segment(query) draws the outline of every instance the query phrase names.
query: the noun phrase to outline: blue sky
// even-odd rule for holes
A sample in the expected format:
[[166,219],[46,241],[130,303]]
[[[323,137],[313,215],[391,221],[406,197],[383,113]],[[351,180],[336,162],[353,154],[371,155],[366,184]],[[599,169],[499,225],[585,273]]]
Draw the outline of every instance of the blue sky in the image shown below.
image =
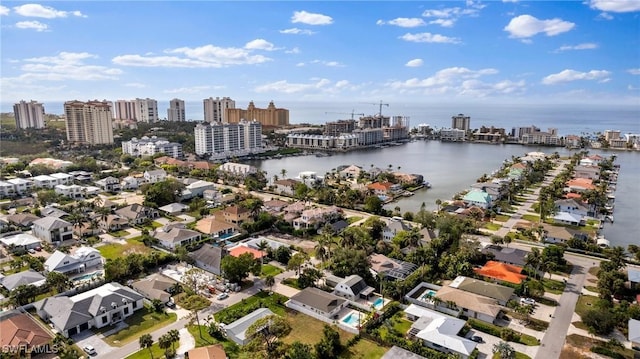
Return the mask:
[[327,2],[111,1],[0,2],[1,40],[1,101],[6,104],[19,100],[53,101],[150,97],[162,102],[175,97],[193,101],[224,95],[240,101],[289,101],[393,102],[547,103],[640,105],[640,0],[532,1],[385,1]]

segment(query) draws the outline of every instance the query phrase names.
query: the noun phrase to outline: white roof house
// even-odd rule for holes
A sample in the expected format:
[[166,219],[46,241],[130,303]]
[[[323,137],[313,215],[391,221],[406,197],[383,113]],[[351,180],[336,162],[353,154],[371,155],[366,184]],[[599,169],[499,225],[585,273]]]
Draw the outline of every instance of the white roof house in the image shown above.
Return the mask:
[[64,274],[69,273],[78,273],[86,271],[87,268],[99,266],[103,263],[103,258],[97,249],[90,247],[80,247],[73,255],[64,253],[56,250],[45,262],[44,265],[45,272],[49,272],[56,271]]
[[41,245],[41,240],[30,234],[26,233],[20,233],[15,235],[0,238],[0,241],[4,246],[9,247],[13,245],[14,247],[28,249],[37,247]]
[[224,326],[224,330],[225,330],[228,338],[232,340],[236,343],[240,345],[244,345],[248,343],[250,339],[246,337],[246,330],[253,324],[260,319],[267,317],[274,314],[270,309],[266,308],[259,308],[254,311],[235,321],[229,324]]
[[634,348],[635,349],[639,347],[640,345],[640,321],[638,320],[630,319],[628,323],[628,338]]
[[404,312],[418,318],[413,324],[409,333],[423,340],[426,345],[439,351],[457,354],[465,358],[471,355],[477,344],[472,341],[457,335],[464,326],[465,321],[412,304]]

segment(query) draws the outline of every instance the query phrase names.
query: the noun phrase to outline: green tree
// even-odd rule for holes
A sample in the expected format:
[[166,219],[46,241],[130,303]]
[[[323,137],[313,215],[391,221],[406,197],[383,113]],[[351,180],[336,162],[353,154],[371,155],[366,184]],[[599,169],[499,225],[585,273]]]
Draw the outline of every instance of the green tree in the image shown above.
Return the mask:
[[294,341],[289,347],[285,355],[285,359],[315,359],[315,357],[312,346],[308,344],[302,343],[298,341]]
[[514,349],[507,342],[503,341],[500,342],[495,344],[494,345],[492,351],[494,354],[498,354],[499,358],[502,359],[515,359],[516,355],[516,353]]
[[15,306],[21,306],[25,305],[34,301],[36,296],[38,293],[38,289],[33,285],[26,285],[22,284],[15,288],[10,292],[9,299],[11,303]]
[[52,271],[47,274],[45,284],[50,288],[55,289],[56,292],[59,293],[63,292],[71,288],[73,284],[69,278],[65,274],[53,271]]
[[176,180],[172,179],[161,181],[147,186],[143,186],[142,191],[145,196],[144,204],[155,208],[179,201],[182,196],[182,190],[184,189],[184,185]]
[[171,329],[173,330],[169,330],[169,331],[167,334],[171,340],[172,346],[175,352],[175,343],[179,343],[180,339],[180,332],[176,329]]
[[165,357],[168,357],[166,358],[172,357],[171,353],[172,345],[172,340],[168,333],[163,335],[158,338],[158,343],[159,347],[165,351]]
[[378,215],[383,213],[383,204],[382,200],[378,197],[373,195],[365,198],[364,206],[364,210],[367,212]]
[[339,334],[335,329],[328,325],[324,325],[323,332],[323,338],[316,344],[315,348],[316,354],[318,358],[328,359],[332,359],[337,358],[342,350],[342,346],[340,342],[340,338]]
[[280,339],[288,335],[291,331],[291,326],[286,318],[276,315],[271,315],[260,319],[253,323],[246,331],[246,337],[251,339],[249,347],[255,350],[266,352],[267,356],[271,358],[277,347]]
[[316,281],[322,278],[322,272],[314,268],[305,268],[300,274],[298,280],[298,284],[301,290],[307,287],[315,286]]
[[252,253],[245,253],[238,256],[240,257],[226,256],[221,260],[221,269],[224,273],[224,277],[233,283],[239,283],[243,280],[248,277],[249,273],[255,271],[259,266],[259,262],[256,261]]
[[607,335],[611,333],[615,327],[617,323],[615,317],[610,310],[607,310],[600,308],[588,310],[582,318],[583,323],[587,326],[589,333],[593,334],[602,335]]
[[308,256],[306,253],[302,252],[298,252],[292,256],[287,264],[287,269],[290,270],[296,270],[296,274],[300,275],[300,269],[303,264],[308,260]]
[[265,284],[269,289],[269,291],[271,291],[273,286],[275,283],[275,279],[273,275],[267,275],[265,278]]
[[345,277],[355,273],[360,276],[368,282],[371,282],[370,262],[367,253],[363,250],[353,249],[340,247],[335,251],[330,268],[335,276]]
[[153,343],[153,339],[151,335],[149,334],[144,334],[139,337],[139,344],[141,349],[147,348],[148,349],[152,359],[154,358],[152,350]]

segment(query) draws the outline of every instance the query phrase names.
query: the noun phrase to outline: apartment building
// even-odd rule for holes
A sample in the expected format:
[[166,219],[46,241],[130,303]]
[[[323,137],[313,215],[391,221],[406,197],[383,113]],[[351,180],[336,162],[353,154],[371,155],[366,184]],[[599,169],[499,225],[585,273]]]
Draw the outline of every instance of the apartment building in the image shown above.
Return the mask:
[[134,101],[124,100],[117,100],[115,103],[114,110],[115,118],[122,120],[136,120],[135,103]]
[[23,100],[18,103],[14,104],[14,115],[16,123],[16,128],[19,129],[33,128],[40,129],[45,127],[44,118],[45,111],[43,104],[33,100],[29,102]]
[[222,156],[239,156],[262,152],[263,151],[262,130],[262,126],[260,122],[256,121],[247,121],[243,120],[238,123],[206,123],[198,124],[195,128],[195,146],[196,154],[201,155],[209,155],[213,159]]
[[113,136],[111,105],[107,100],[99,101],[97,100],[84,102],[75,100],[65,102],[64,107],[66,118],[66,127],[67,139],[70,143],[84,145],[113,144]]
[[165,138],[154,136],[150,137],[145,136],[139,139],[134,137],[129,141],[122,141],[122,152],[136,157],[149,156],[153,156],[159,153],[165,153],[167,156],[175,158],[182,158],[183,154],[182,145],[174,142],[170,142]]
[[182,122],[186,120],[185,111],[185,101],[175,98],[169,101],[169,107],[167,110],[167,121],[177,121]]
[[228,97],[218,98],[220,97],[213,98],[212,97],[203,100],[204,110],[204,121],[210,123],[225,123],[230,122],[227,117],[227,109],[235,109],[235,101]]
[[157,101],[153,99],[148,98],[144,99],[137,98],[134,100],[135,106],[135,117],[138,122],[142,122],[151,123],[159,121],[158,112]]
[[246,110],[242,109],[230,108],[226,110],[227,122],[232,123],[239,123],[242,119],[260,122],[264,126],[289,126],[289,110],[282,108],[276,108],[273,101],[271,101],[266,109],[257,108],[252,100]]
[[452,116],[452,119],[451,128],[456,129],[467,131],[470,129],[470,116],[466,116],[463,114],[459,114],[455,116]]

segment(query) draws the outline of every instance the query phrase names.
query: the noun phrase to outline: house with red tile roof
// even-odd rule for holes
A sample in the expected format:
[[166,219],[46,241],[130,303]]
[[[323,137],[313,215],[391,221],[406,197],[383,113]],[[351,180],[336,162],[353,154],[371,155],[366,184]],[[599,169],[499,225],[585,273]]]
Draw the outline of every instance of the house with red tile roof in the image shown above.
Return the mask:
[[484,277],[497,280],[515,284],[519,284],[528,277],[525,275],[521,274],[523,268],[518,266],[508,264],[495,261],[488,261],[482,268],[474,269],[475,273]]
[[249,253],[253,254],[254,258],[255,259],[259,259],[267,255],[264,251],[262,251],[258,250],[241,244],[229,250],[229,255],[236,257],[238,257],[243,254],[245,253]]

